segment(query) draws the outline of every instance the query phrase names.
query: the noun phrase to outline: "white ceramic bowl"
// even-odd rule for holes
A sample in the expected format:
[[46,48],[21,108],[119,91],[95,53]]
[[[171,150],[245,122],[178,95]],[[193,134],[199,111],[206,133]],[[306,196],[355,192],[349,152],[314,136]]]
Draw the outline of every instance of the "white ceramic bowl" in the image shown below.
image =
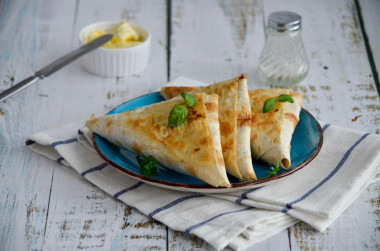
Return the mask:
[[[132,24],[129,24],[142,36],[144,40],[141,44],[132,47],[126,48],[111,49],[107,48],[98,48],[82,57],[82,63],[86,70],[94,74],[104,77],[120,77],[130,75],[141,72],[146,68],[149,60],[151,37],[148,31],[140,26]],[[108,30],[121,22],[99,22],[87,26],[82,29],[79,34],[79,39],[81,44],[84,45],[90,32],[96,30]]]

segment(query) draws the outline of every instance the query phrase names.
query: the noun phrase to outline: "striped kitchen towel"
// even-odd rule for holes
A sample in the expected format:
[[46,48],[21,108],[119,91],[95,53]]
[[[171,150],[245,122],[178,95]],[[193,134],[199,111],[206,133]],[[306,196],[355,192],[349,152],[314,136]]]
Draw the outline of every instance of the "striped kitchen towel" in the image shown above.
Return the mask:
[[226,200],[193,193],[188,193],[164,189],[149,185],[131,178],[110,166],[96,153],[89,141],[91,134],[87,129],[77,130],[84,126],[84,120],[75,122],[32,135],[27,139],[26,143],[31,150],[67,166],[70,166],[92,183],[109,194],[127,204],[136,208],[144,214],[161,222],[173,229],[197,235],[205,240],[218,250],[228,246],[238,251],[281,231],[298,222],[295,218],[281,212],[258,209]]
[[[342,128],[328,124],[323,125],[324,141],[321,151],[308,166],[276,182],[259,188],[240,192],[221,194],[210,194],[206,195],[168,190],[148,185],[127,176],[106,163],[94,150],[91,143],[91,133],[81,127],[85,124],[83,120],[32,135],[27,139],[26,144],[31,150],[65,165],[70,166],[92,183],[109,194],[173,229],[197,235],[218,250],[228,246],[236,250],[242,250],[277,233],[301,220],[322,231],[328,226],[353,202],[368,185],[380,179],[380,136]],[[200,83],[182,77],[169,84],[178,85],[188,84],[200,86]]]
[[304,168],[283,179],[277,181],[254,191],[248,191],[236,193],[214,195],[215,197],[232,201],[244,205],[281,212],[285,213],[307,223],[319,231],[325,230],[344,210],[348,208],[367,186],[380,179],[380,135],[364,133],[327,124],[323,126],[324,140],[320,153]]

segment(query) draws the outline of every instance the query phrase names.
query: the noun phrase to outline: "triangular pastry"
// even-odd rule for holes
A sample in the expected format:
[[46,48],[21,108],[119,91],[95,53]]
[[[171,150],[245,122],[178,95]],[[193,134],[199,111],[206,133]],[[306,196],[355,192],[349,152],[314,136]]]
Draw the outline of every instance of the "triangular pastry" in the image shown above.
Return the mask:
[[180,97],[166,101],[124,112],[91,119],[86,122],[86,126],[92,131],[98,134],[113,143],[127,149],[146,156],[151,156],[164,166],[179,172],[189,174],[215,187],[230,187],[226,172],[221,149],[219,125],[218,120],[218,95],[193,94],[196,100],[196,105],[188,109],[188,115],[186,120],[183,124],[176,127],[169,127],[168,122],[168,117],[170,112],[175,105],[185,105],[184,99]]
[[248,93],[246,75],[241,76],[204,87],[180,87],[170,86],[161,88],[161,94],[166,100],[177,96],[182,92],[198,93],[203,92],[207,94],[217,94],[219,97],[219,118],[221,138],[222,150],[227,172],[232,175],[240,179],[249,180],[253,180],[257,178],[253,169],[250,147],[250,142],[251,112]]
[[[258,89],[256,90],[249,90],[250,101],[252,114],[251,135],[251,145],[252,157],[259,159],[268,163],[271,165],[276,165],[279,160],[280,162],[280,166],[286,169],[291,166],[290,152],[291,148],[290,144],[294,130],[298,122],[302,104],[302,94],[296,93],[288,89]],[[263,112],[263,108],[265,101],[271,98],[277,98],[280,94],[285,94],[291,96],[295,103],[285,102],[276,102],[274,109],[266,113]]]

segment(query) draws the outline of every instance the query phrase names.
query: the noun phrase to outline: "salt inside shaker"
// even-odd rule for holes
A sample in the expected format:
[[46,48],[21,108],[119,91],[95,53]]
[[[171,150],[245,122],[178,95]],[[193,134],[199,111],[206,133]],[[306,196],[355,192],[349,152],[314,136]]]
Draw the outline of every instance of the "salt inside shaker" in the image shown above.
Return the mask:
[[309,70],[309,66],[301,35],[301,16],[297,13],[285,11],[280,11],[269,14],[268,23],[266,30],[266,39],[265,44],[260,56],[259,75],[262,81],[271,86],[288,87],[299,83],[305,78]]

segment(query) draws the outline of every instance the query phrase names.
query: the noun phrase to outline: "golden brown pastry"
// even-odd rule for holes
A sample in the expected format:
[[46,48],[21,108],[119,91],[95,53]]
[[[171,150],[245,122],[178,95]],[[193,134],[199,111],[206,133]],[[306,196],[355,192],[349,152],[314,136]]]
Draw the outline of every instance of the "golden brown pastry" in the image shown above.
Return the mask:
[[196,100],[196,105],[188,109],[188,115],[186,121],[182,124],[176,127],[169,127],[168,122],[168,117],[170,112],[175,105],[184,105],[185,101],[181,96],[170,100],[139,108],[133,110],[118,114],[109,115],[97,118],[92,118],[86,122],[86,126],[92,131],[100,135],[116,145],[146,156],[151,156],[163,165],[176,171],[183,173],[189,174],[215,187],[230,187],[226,172],[221,148],[218,118],[218,95],[193,94]]
[[198,93],[203,92],[207,94],[217,94],[219,97],[219,117],[221,140],[223,155],[226,167],[228,173],[240,179],[249,180],[255,180],[256,176],[253,168],[250,148],[251,112],[248,93],[246,75],[241,76],[221,82],[210,85],[206,87],[175,87],[173,86],[161,88],[161,94],[166,100],[177,96],[182,92]]
[[[294,92],[288,89],[258,89],[256,90],[249,90],[249,94],[252,114],[251,135],[251,146],[252,156],[256,159],[260,159],[274,166],[280,161],[280,166],[286,169],[291,166],[290,152],[291,148],[290,143],[295,128],[298,122],[302,104],[302,95]],[[276,102],[274,109],[266,113],[263,112],[263,107],[266,100],[277,97],[282,94],[290,95],[293,99],[295,103],[285,102]]]

